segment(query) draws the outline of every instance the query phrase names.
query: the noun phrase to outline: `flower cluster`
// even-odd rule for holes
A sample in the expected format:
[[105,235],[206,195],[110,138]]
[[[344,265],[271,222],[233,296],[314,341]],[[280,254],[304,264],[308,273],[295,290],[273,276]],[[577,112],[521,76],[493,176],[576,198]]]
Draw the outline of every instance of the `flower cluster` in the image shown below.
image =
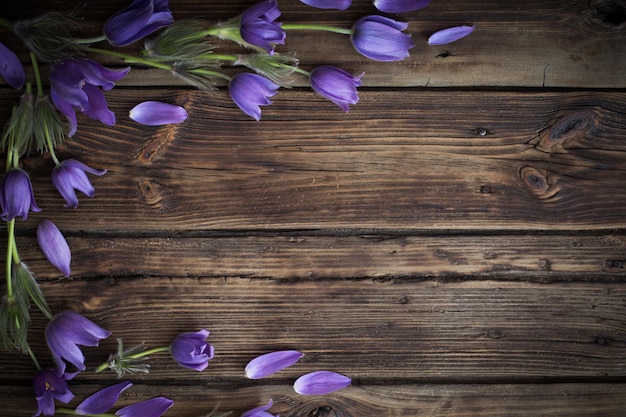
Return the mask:
[[[30,56],[34,80],[28,80],[22,63],[16,53],[0,42],[0,77],[12,88],[22,90],[0,139],[0,146],[6,154],[6,171],[0,183],[0,218],[7,223],[6,292],[0,307],[0,348],[20,350],[30,355],[37,370],[33,382],[38,409],[35,415],[71,414],[128,417],[159,417],[174,404],[166,397],[157,397],[121,408],[109,414],[122,392],[133,384],[128,380],[103,389],[88,397],[73,410],[56,408],[56,401],[67,404],[75,397],[67,383],[86,368],[81,346],[94,346],[112,334],[79,314],[68,311],[53,315],[32,273],[20,257],[15,237],[16,218],[27,221],[30,213],[41,213],[29,173],[22,167],[21,160],[34,151],[48,155],[54,164],[49,178],[67,207],[75,209],[79,206],[77,191],[91,198],[96,192],[89,175],[101,177],[107,170],[93,168],[76,159],[59,160],[56,151],[66,139],[75,136],[79,127],[79,118],[85,116],[109,126],[116,125],[116,114],[109,108],[106,96],[135,66],[150,67],[167,71],[191,85],[206,91],[216,89],[219,81],[225,82],[232,101],[244,114],[257,121],[261,119],[263,107],[270,104],[281,88],[289,88],[297,77],[305,77],[312,90],[347,113],[359,100],[358,90],[365,75],[329,65],[320,65],[309,70],[302,69],[294,53],[280,50],[290,32],[317,30],[346,36],[356,52],[369,59],[384,62],[405,60],[415,44],[407,30],[407,22],[379,14],[365,15],[348,27],[283,23],[277,0],[261,0],[231,19],[216,23],[201,19],[176,21],[167,0],[136,0],[107,19],[100,34],[88,39],[75,38],[70,31],[76,26],[72,15],[52,12],[32,19],[10,22],[0,17],[0,25],[13,31],[22,41]],[[213,346],[207,342],[209,330],[202,331],[182,333],[167,346],[149,349],[141,345],[126,349],[120,339],[118,349],[96,372],[111,368],[120,377],[128,373],[149,372],[148,355],[166,352],[181,366],[203,372],[215,354]],[[71,248],[59,228],[50,219],[40,218],[37,228],[37,240],[44,257],[66,277],[71,275]],[[188,110],[178,105],[156,101],[143,101],[129,109],[128,117],[141,125],[155,126],[185,122]],[[325,370],[302,375],[293,384],[295,392],[304,395],[327,394],[350,385],[351,378]],[[244,369],[249,379],[264,378],[295,364],[304,355],[295,349],[265,354],[251,361]],[[45,336],[55,366],[43,369],[31,349],[27,338],[32,303],[49,320]],[[373,5],[380,13],[395,14],[412,12],[428,6],[431,0],[374,0]],[[432,33],[427,45],[441,45],[456,41],[472,33],[474,26],[457,26]],[[300,0],[303,4],[320,9],[347,10],[353,0]],[[234,42],[242,48],[241,54],[218,54],[212,39]],[[126,67],[115,70],[107,68],[94,59],[94,55],[118,58]],[[271,398],[267,404],[244,413],[244,417],[267,417],[273,404]],[[135,55],[122,52],[121,48],[139,41],[145,42],[142,51]],[[48,83],[43,83],[39,63],[49,66]],[[225,66],[237,67],[234,75],[229,71],[223,71]]]

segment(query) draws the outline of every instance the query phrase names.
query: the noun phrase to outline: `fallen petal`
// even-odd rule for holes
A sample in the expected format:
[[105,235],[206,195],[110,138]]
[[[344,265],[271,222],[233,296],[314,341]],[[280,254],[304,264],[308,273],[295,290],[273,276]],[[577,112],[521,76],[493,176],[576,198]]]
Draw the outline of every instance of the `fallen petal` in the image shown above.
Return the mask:
[[112,408],[117,401],[121,393],[133,384],[129,381],[125,381],[105,388],[88,397],[76,407],[75,412],[82,415],[87,414],[102,414],[107,412],[111,408]]
[[152,126],[181,123],[186,120],[188,115],[186,111],[183,107],[166,103],[154,101],[145,101],[135,106],[129,113],[130,118],[139,123]]
[[43,253],[50,263],[62,272],[68,278],[70,275],[71,252],[68,244],[64,237],[56,225],[48,219],[43,219],[39,224],[37,228],[37,237],[38,243]]
[[475,26],[458,26],[441,30],[431,35],[428,40],[428,45],[442,45],[450,43],[460,39],[470,34],[474,31]]
[[266,377],[295,364],[304,354],[295,350],[288,350],[284,351],[278,351],[265,354],[251,360],[245,368],[247,378],[252,379],[258,379]]
[[330,393],[346,387],[351,384],[351,379],[343,375],[334,372],[326,371],[317,371],[302,376],[295,381],[294,385],[294,389],[298,394],[305,395],[320,395]]

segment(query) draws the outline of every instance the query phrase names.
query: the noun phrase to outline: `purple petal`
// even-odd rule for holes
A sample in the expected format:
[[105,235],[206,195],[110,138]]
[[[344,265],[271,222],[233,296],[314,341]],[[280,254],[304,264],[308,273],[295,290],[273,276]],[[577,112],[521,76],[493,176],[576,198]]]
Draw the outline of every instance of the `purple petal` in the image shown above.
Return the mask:
[[266,377],[295,364],[304,354],[295,350],[287,350],[268,353],[257,357],[249,362],[245,368],[245,371],[247,378],[254,379],[258,379]]
[[261,116],[261,111],[260,106],[272,104],[270,98],[275,95],[279,86],[271,81],[257,74],[247,73],[237,73],[231,80],[229,84],[229,91],[232,99],[243,112],[248,115],[259,121]]
[[272,414],[267,412],[267,410],[271,408],[273,404],[273,400],[271,398],[268,403],[266,405],[249,410],[245,412],[240,416],[243,417],[279,417]]
[[69,277],[71,272],[70,268],[71,258],[71,252],[68,244],[60,231],[54,223],[47,219],[43,219],[39,224],[37,228],[37,237],[38,243],[43,253],[50,263],[62,272],[64,276]]
[[105,35],[111,44],[118,46],[122,46],[127,45],[145,37],[162,27],[167,26],[173,23],[173,16],[168,7],[168,1],[150,0],[136,0],[126,8],[110,17],[105,24],[104,29]]
[[17,55],[3,44],[0,42],[0,74],[11,87],[19,90],[23,85],[25,81],[25,72],[22,64]]
[[167,411],[174,403],[172,400],[164,397],[158,397],[147,400],[121,408],[114,414],[120,417],[159,417]]
[[417,10],[424,8],[429,5],[431,0],[375,0],[374,5],[377,9],[383,12],[390,13],[402,13],[409,12]]
[[475,26],[457,26],[438,31],[431,35],[428,40],[428,45],[442,45],[450,43],[460,39],[470,34],[474,31]]
[[182,333],[174,339],[170,346],[170,352],[173,358],[182,366],[199,371],[204,370],[208,365],[209,360],[214,357],[214,347],[205,341],[209,335],[209,330],[203,329],[197,332],[188,332]]
[[98,170],[91,168],[79,161],[73,159],[69,159],[62,162],[54,168],[51,177],[52,183],[66,201],[65,207],[77,208],[78,204],[78,199],[74,190],[77,190],[89,197],[93,197],[95,193],[95,189],[87,177],[86,172],[99,176],[104,175],[107,170]]
[[88,397],[76,407],[75,412],[78,414],[101,414],[105,413],[114,406],[120,395],[125,389],[129,388],[133,384],[129,381],[125,381],[103,389]]
[[129,113],[131,119],[141,124],[152,126],[162,125],[174,123],[180,123],[186,120],[188,115],[186,111],[183,107],[166,103],[154,101],[145,101],[135,106]]
[[317,371],[302,376],[295,381],[294,385],[294,389],[298,394],[305,395],[320,395],[330,393],[346,387],[351,384],[351,379],[343,375],[334,372],[326,371]]
[[398,21],[381,16],[373,15],[361,18],[354,25],[351,40],[354,47],[361,54],[371,59],[379,61],[397,61],[405,59],[409,56],[408,50],[415,46],[410,36],[402,32],[408,27],[408,23]]
[[347,10],[351,6],[352,0],[299,0],[303,3],[307,5],[321,9]]

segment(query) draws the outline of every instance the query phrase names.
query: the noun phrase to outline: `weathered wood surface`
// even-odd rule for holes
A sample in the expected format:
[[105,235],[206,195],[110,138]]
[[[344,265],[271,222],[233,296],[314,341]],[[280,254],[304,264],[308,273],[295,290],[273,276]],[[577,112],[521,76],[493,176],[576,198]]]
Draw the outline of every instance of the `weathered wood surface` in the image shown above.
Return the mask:
[[[144,341],[153,346],[167,344],[178,332],[208,327],[217,355],[207,370],[199,374],[177,366],[165,355],[153,356],[151,374],[130,377],[135,385],[120,398],[120,406],[161,394],[177,402],[166,416],[199,417],[217,405],[237,415],[274,397],[273,412],[285,416],[623,416],[626,408],[626,46],[626,4],[622,1],[435,1],[425,10],[394,17],[407,22],[417,44],[408,60],[397,63],[376,63],[359,56],[341,35],[293,32],[281,51],[297,50],[303,69],[325,62],[365,75],[359,103],[347,114],[309,90],[303,77],[292,90],[281,90],[258,123],[239,112],[223,88],[211,95],[184,87],[167,73],[135,68],[107,97],[119,123],[110,129],[79,115],[79,133],[58,152],[61,158],[73,157],[109,173],[92,179],[97,191],[94,199],[81,198],[78,210],[67,209],[49,181],[52,161],[33,156],[23,162],[32,177],[41,212],[17,223],[19,251],[39,279],[53,310],[76,309],[113,332],[113,337],[87,352],[91,368],[114,350],[116,336],[130,345]],[[10,351],[0,356],[0,416],[30,416],[36,410],[30,382],[34,369],[28,358]],[[72,280],[61,279],[37,249],[34,229],[41,218],[50,218],[63,230],[73,251]],[[284,21],[332,24],[348,27],[362,15],[376,13],[369,1],[356,1],[347,12],[318,11],[293,0],[279,1]],[[139,127],[126,114],[138,101],[157,99],[184,105],[191,118],[176,127]],[[296,367],[262,381],[245,380],[242,369],[250,358],[270,350],[298,348],[307,354]],[[353,377],[352,387],[320,398],[298,396],[290,386],[297,375],[319,369],[331,369]],[[171,8],[178,19],[203,15],[213,20],[230,18],[255,2],[244,0],[171,0]],[[76,7],[77,1],[9,1],[1,16],[11,18]],[[127,0],[109,0],[81,8],[85,32],[93,35],[109,15],[128,4]],[[425,40],[432,31],[458,24],[477,24],[471,37],[444,47],[426,47]],[[78,400],[116,380],[112,374],[85,372],[70,382]],[[32,325],[32,347],[45,364],[51,364],[41,334],[47,322],[37,315]],[[0,118],[5,120],[18,93],[3,87],[0,91]]]

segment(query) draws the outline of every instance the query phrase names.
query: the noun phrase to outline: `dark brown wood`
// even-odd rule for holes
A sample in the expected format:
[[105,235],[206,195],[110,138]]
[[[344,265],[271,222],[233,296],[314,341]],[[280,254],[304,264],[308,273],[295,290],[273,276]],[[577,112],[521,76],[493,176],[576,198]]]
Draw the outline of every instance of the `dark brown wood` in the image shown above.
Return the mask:
[[[328,63],[364,75],[359,102],[346,114],[310,89],[306,77],[297,77],[293,89],[281,89],[258,123],[242,113],[230,99],[224,81],[214,93],[199,92],[163,71],[136,67],[105,96],[118,121],[110,128],[79,114],[78,133],[56,152],[61,159],[75,158],[108,174],[90,178],[97,189],[93,200],[81,195],[78,209],[68,209],[48,179],[54,164],[49,156],[31,155],[21,163],[31,175],[40,212],[16,223],[19,254],[35,274],[54,312],[73,309],[113,332],[112,337],[86,350],[88,370],[70,381],[76,405],[89,394],[119,381],[111,372],[92,372],[115,349],[118,336],[128,345],[144,342],[151,347],[166,345],[180,332],[208,328],[217,355],[202,373],[180,367],[165,353],[150,357],[151,373],[128,376],[134,386],[123,393],[116,408],[161,394],[176,402],[165,417],[201,417],[216,406],[237,416],[274,398],[273,414],[289,417],[381,416],[506,417],[623,416],[626,405],[626,157],[626,3],[622,0],[434,1],[424,10],[389,17],[408,22],[416,46],[405,61],[380,64],[356,53],[345,35],[290,31],[281,52],[296,51],[303,70]],[[35,369],[28,357],[13,351],[0,354],[0,417],[27,417],[37,411],[30,382]],[[84,36],[97,35],[108,16],[127,5],[129,0],[104,0],[96,6],[71,0],[7,0],[0,15],[11,19],[76,8]],[[357,1],[345,12],[316,10],[296,0],[279,0],[283,20],[349,27],[361,16],[377,13],[370,1]],[[71,279],[62,278],[37,248],[35,228],[43,217],[55,221],[67,238],[73,254]],[[190,119],[176,126],[144,127],[129,120],[128,110],[143,100],[160,100],[185,106]],[[169,5],[178,20],[202,15],[213,22],[230,18],[256,2],[245,0],[172,0]],[[265,380],[247,380],[242,369],[251,358],[276,349],[299,349],[306,354],[297,365]],[[295,394],[291,385],[300,374],[321,369],[335,370],[353,378],[352,386],[333,394],[308,397]],[[425,40],[434,31],[459,24],[476,24],[475,32],[463,40],[440,47],[428,47]],[[47,320],[34,310],[30,331],[32,349],[44,366],[53,365],[43,335]],[[2,84],[0,88],[0,121],[6,120],[19,93]],[[17,50],[32,76],[28,55],[14,36],[2,28],[0,41]],[[124,65],[117,59],[97,56],[111,68]],[[223,52],[238,52],[239,48],[216,40]],[[0,228],[0,254],[5,250],[4,228]],[[120,50],[139,53],[141,43]]]

